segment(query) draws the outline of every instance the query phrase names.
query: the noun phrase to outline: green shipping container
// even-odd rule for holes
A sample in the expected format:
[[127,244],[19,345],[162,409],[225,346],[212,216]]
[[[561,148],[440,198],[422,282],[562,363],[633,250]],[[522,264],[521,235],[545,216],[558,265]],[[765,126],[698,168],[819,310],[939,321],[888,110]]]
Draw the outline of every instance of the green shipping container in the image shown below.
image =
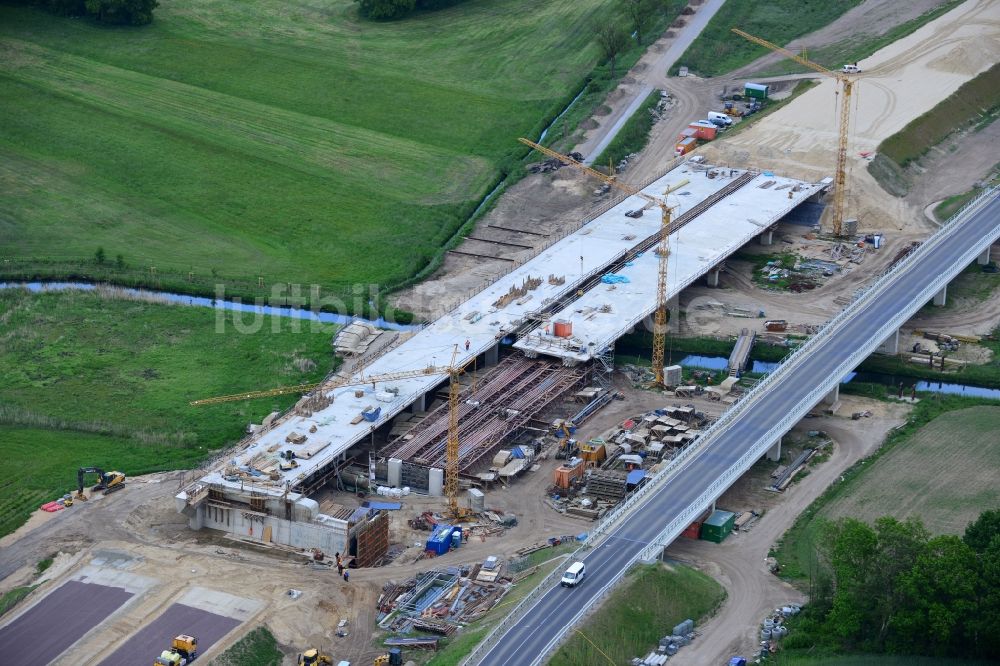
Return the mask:
[[720,543],[732,533],[736,517],[736,513],[720,510],[716,510],[704,521],[701,527],[700,536],[701,540],[707,540],[716,543]]
[[762,100],[767,100],[770,86],[766,85],[753,83],[746,83],[744,87],[744,97],[754,98]]

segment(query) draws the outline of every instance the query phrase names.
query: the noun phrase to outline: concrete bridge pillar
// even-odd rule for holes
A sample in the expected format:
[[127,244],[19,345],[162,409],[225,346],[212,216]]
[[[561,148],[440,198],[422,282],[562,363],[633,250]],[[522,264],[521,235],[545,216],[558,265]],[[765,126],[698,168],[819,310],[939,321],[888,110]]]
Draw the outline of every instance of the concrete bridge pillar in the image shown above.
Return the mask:
[[485,355],[485,362],[487,366],[496,365],[499,361],[499,343],[492,346],[486,350]]
[[426,393],[421,393],[410,405],[411,412],[415,413],[422,412],[426,412]]
[[882,353],[894,355],[899,353],[899,330],[897,329],[894,333],[889,336],[876,351]]
[[769,229],[760,234],[759,239],[760,245],[765,246],[769,246],[773,244],[773,229]]
[[977,265],[986,265],[990,263],[991,247],[987,247],[983,254],[977,258]]
[[706,275],[707,282],[707,286],[714,288],[718,287],[719,281],[719,274],[721,269],[717,267],[710,270]]
[[822,400],[823,403],[829,405],[834,405],[839,399],[839,384],[837,384]]
[[781,454],[781,447],[782,439],[783,438],[779,437],[765,455],[766,459],[776,462],[780,460]]
[[932,302],[934,306],[941,307],[946,304],[947,290],[947,286],[945,286],[934,296]]

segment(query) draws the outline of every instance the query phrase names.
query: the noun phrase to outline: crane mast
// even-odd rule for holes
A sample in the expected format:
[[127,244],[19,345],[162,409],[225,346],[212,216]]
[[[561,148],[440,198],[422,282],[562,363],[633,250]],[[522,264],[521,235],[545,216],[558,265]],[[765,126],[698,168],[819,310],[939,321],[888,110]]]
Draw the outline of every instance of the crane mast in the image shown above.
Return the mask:
[[843,230],[846,184],[847,156],[850,113],[850,104],[855,80],[842,72],[834,72],[785,48],[736,28],[732,28],[732,32],[750,41],[787,57],[817,72],[837,80],[841,85],[838,133],[833,199],[833,231],[835,236],[842,236]]
[[[585,165],[567,156],[524,138],[519,138],[520,142],[575,169],[630,195],[638,196],[661,209],[661,238],[657,251],[659,264],[658,265],[656,307],[654,319],[652,362],[654,377],[654,385],[663,386],[665,381],[663,364],[667,324],[667,286],[670,224],[672,208],[662,199],[647,194],[632,186],[622,183],[612,176],[608,176]],[[687,179],[665,190],[664,196],[688,183]]]

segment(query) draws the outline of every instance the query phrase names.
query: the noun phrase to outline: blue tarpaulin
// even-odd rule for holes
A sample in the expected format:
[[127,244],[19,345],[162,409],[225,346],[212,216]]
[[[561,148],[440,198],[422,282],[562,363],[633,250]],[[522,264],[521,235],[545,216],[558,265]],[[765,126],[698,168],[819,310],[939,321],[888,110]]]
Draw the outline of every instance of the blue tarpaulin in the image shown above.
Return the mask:
[[400,510],[403,504],[396,502],[365,501],[362,506],[377,510]]
[[626,481],[628,485],[636,485],[641,482],[645,475],[645,471],[640,469],[638,470],[634,470],[628,473]]
[[610,273],[603,276],[602,275],[601,282],[607,284],[611,284],[628,283],[630,282],[629,278],[618,274]]

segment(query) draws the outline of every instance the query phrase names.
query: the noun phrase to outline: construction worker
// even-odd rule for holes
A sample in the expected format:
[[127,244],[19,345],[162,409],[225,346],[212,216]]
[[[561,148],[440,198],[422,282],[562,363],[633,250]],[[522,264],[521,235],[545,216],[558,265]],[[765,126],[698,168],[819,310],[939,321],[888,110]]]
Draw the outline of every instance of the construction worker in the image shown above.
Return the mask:
[[465,342],[465,349],[466,351],[470,350],[471,342],[468,338]]
[[349,582],[349,572],[346,568],[343,572],[343,579],[345,582]]

